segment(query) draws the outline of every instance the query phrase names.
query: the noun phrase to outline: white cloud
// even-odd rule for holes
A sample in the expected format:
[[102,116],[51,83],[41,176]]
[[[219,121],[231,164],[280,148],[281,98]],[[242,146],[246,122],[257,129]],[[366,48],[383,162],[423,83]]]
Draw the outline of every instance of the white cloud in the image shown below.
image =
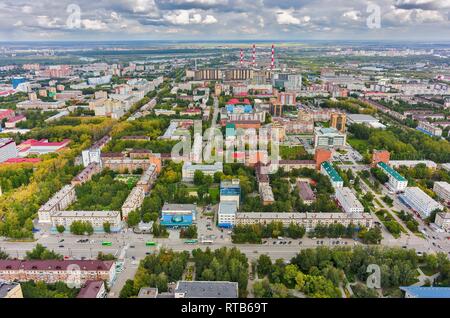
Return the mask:
[[149,11],[154,8],[156,7],[155,1],[153,0],[132,0],[131,3],[131,7],[133,8],[133,12],[138,13],[143,13]]
[[190,23],[190,15],[189,11],[182,11],[179,13],[172,13],[168,14],[165,16],[165,20],[175,25],[186,25]]
[[95,31],[101,30],[105,30],[107,29],[107,25],[103,22],[99,20],[97,20],[83,19],[81,22],[83,26],[86,30],[97,30]]
[[428,11],[420,10],[416,10],[415,15],[415,19],[417,22],[424,23],[444,22],[446,19],[441,13],[437,11],[427,10]]
[[293,16],[291,12],[287,11],[281,11],[277,12],[277,23],[281,25],[300,25],[301,23],[300,19]]
[[202,24],[214,24],[218,22],[218,20],[212,15],[206,15],[203,21],[202,20]]
[[18,27],[23,26],[23,22],[20,20],[18,21],[17,22],[13,24],[13,26]]
[[356,10],[351,10],[346,12],[342,15],[343,17],[348,19],[350,20],[357,21],[361,19],[361,12]]
[[120,20],[121,16],[116,12],[115,11],[111,12],[111,18],[115,21],[116,21]]
[[163,18],[168,22],[175,25],[201,24],[214,24],[219,21],[212,15],[207,15],[203,18],[201,14],[197,13],[192,14],[191,10],[180,10],[180,11],[168,14]]
[[33,8],[30,6],[26,5],[22,7],[21,11],[26,14],[29,14],[33,12]]

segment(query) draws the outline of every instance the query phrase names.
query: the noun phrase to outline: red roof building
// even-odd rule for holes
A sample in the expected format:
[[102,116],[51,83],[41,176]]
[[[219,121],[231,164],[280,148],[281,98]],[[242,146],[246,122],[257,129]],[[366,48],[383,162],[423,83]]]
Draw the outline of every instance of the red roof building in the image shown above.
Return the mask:
[[35,154],[40,155],[59,151],[66,147],[70,143],[70,139],[65,139],[60,142],[50,142],[46,139],[39,140],[29,139],[20,144],[17,148],[19,152],[19,157],[25,157],[31,154]]
[[26,163],[30,163],[35,164],[40,162],[42,160],[39,158],[11,158],[1,163],[4,164],[11,164]]
[[86,298],[90,299],[97,298],[104,298],[106,294],[105,286],[103,281],[93,281],[91,280],[86,282],[85,286],[82,288],[77,296],[77,298]]
[[[114,261],[86,260],[0,260],[0,280],[11,281],[42,281],[48,283],[54,283],[60,281],[67,283],[70,282],[83,284],[91,280],[99,280],[106,281],[108,285],[114,280],[116,274]],[[77,281],[73,281],[76,275]]]
[[13,118],[15,116],[15,112],[13,110],[9,109],[0,109],[0,121],[4,119],[8,119]]

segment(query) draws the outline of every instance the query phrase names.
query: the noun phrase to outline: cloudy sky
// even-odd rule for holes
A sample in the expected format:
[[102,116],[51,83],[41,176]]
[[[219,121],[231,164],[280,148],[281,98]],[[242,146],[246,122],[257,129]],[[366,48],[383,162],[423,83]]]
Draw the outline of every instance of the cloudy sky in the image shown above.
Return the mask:
[[376,0],[372,1],[360,0],[58,0],[0,0],[0,40],[138,40],[226,40],[245,39],[290,40],[314,39],[387,40],[450,40],[450,0]]

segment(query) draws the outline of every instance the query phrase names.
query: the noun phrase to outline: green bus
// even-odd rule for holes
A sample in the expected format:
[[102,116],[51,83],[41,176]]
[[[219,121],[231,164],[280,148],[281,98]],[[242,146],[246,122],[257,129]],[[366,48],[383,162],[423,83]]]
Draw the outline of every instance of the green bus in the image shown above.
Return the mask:
[[146,241],[146,246],[154,246],[158,245],[154,242],[151,241],[147,242]]
[[103,241],[105,242],[102,242],[102,246],[112,246],[112,243],[107,241]]
[[196,239],[190,239],[192,240],[187,240],[183,243],[188,244],[197,244],[198,242],[198,240]]

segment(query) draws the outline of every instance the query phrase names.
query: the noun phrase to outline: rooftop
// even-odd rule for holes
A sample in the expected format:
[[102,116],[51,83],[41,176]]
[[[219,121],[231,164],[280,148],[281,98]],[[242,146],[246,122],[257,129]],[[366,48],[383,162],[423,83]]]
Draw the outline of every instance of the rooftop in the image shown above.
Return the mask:
[[348,114],[347,116],[351,121],[358,122],[378,122],[378,120],[372,116],[371,115],[359,114]]
[[380,162],[379,161],[378,166],[388,174],[394,177],[396,180],[401,181],[407,181],[404,177],[400,175],[397,171],[392,168],[385,163],[384,162]]
[[171,204],[165,203],[162,209],[162,211],[195,211],[197,207],[195,204]]
[[238,282],[196,281],[179,281],[176,286],[175,293],[184,293],[184,298],[238,298]]
[[77,296],[77,298],[97,298],[98,295],[104,284],[104,282],[102,281],[95,281],[91,280],[86,282],[85,286],[82,288]]
[[407,287],[401,287],[399,288],[414,297],[419,298],[450,298],[450,287],[424,287],[414,286],[411,286]]
[[310,201],[315,200],[315,195],[310,186],[308,182],[300,181],[296,183],[299,189],[299,194],[303,201]]
[[219,204],[219,209],[218,213],[219,215],[224,214],[235,215],[237,212],[237,206],[235,201],[224,201]]
[[330,162],[323,162],[322,165],[328,175],[333,182],[343,182],[343,180],[341,177],[331,164]]
[[5,298],[12,289],[19,285],[18,283],[12,282],[6,282],[0,281],[0,299]]
[[5,270],[9,269],[12,270],[40,270],[45,271],[66,270],[71,265],[78,265],[81,270],[90,270],[95,271],[99,270],[104,271],[109,271],[112,266],[114,266],[114,261],[86,260],[0,260],[0,270]]

